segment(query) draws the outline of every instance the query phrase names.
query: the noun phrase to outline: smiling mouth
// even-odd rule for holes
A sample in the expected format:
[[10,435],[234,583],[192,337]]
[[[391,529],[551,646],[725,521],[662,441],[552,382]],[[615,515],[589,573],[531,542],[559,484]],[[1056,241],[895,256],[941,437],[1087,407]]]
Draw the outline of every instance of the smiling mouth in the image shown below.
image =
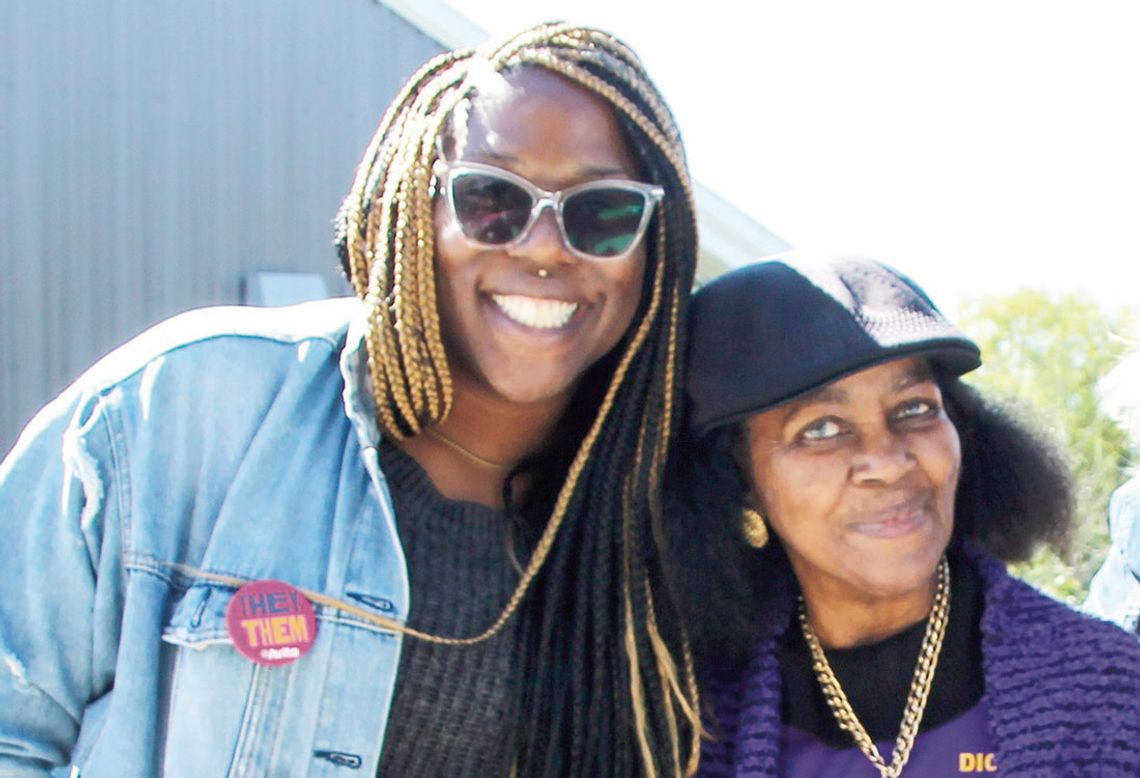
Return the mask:
[[859,531],[874,535],[894,536],[911,532],[928,520],[927,499],[924,494],[900,504],[871,513],[854,524]]
[[578,303],[558,300],[517,295],[492,294],[492,299],[498,307],[507,317],[521,325],[537,329],[555,329],[563,327],[569,322],[579,307]]

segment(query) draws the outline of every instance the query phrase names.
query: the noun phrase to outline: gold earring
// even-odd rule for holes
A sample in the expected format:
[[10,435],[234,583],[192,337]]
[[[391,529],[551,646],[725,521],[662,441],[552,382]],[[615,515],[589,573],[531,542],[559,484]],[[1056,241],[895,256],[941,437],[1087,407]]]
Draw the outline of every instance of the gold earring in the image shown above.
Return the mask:
[[769,538],[768,528],[762,515],[758,511],[746,506],[742,511],[742,527],[745,540],[748,544],[756,548],[762,548],[767,545]]

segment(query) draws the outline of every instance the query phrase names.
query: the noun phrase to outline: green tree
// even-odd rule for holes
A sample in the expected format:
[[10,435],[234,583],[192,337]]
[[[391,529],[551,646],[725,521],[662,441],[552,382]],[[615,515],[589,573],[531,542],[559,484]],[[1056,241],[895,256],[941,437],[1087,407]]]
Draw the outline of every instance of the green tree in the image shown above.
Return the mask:
[[1006,296],[990,296],[967,302],[961,307],[960,326],[977,340],[982,349],[985,366],[967,379],[990,395],[1008,402],[1016,413],[1044,432],[1063,448],[1074,476],[1077,522],[1067,559],[1043,550],[1028,562],[1015,567],[1014,572],[1040,588],[1073,604],[1085,598],[1088,580],[1101,562],[1108,545],[1106,514],[1108,499],[1132,458],[1126,433],[1097,405],[1096,384],[1129,348],[1122,334],[1131,330],[1137,322],[1136,312],[1129,309],[1108,309],[1080,293],[1053,294],[1035,290],[1025,290]]

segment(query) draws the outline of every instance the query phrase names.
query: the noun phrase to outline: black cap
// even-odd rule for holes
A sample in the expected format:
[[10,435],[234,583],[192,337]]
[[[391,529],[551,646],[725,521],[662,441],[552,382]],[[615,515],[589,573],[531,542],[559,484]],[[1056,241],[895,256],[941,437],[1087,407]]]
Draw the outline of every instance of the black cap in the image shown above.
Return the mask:
[[902,357],[923,356],[948,373],[958,376],[981,365],[979,347],[945,319],[923,291],[903,274],[878,262],[860,257],[841,257],[822,262],[786,256],[741,267],[710,282],[695,294],[690,315],[686,387],[690,410],[690,425],[699,437],[716,428],[777,405],[870,366]]

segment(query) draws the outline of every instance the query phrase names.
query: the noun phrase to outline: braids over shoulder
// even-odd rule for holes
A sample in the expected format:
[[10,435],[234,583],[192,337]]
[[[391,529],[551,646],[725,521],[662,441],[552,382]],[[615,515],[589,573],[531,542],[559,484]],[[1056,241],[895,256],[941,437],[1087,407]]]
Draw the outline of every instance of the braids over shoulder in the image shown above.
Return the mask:
[[365,303],[369,322],[367,346],[379,420],[384,431],[398,440],[441,422],[451,409],[453,388],[440,330],[435,281],[432,168],[452,111],[472,95],[481,73],[531,66],[556,72],[609,102],[647,178],[667,190],[648,233],[645,283],[638,315],[614,353],[584,379],[581,394],[595,390],[588,413],[550,490],[517,588],[496,621],[478,636],[442,637],[402,629],[415,638],[459,646],[491,638],[522,606],[529,616],[518,775],[673,776],[695,772],[699,737],[698,699],[691,653],[666,582],[659,492],[667,451],[677,425],[682,325],[698,252],[692,192],[678,130],[670,113],[636,56],[622,42],[597,30],[552,23],[473,49],[451,51],[427,63],[399,92],[369,146],[338,218],[336,246],[354,289]]

